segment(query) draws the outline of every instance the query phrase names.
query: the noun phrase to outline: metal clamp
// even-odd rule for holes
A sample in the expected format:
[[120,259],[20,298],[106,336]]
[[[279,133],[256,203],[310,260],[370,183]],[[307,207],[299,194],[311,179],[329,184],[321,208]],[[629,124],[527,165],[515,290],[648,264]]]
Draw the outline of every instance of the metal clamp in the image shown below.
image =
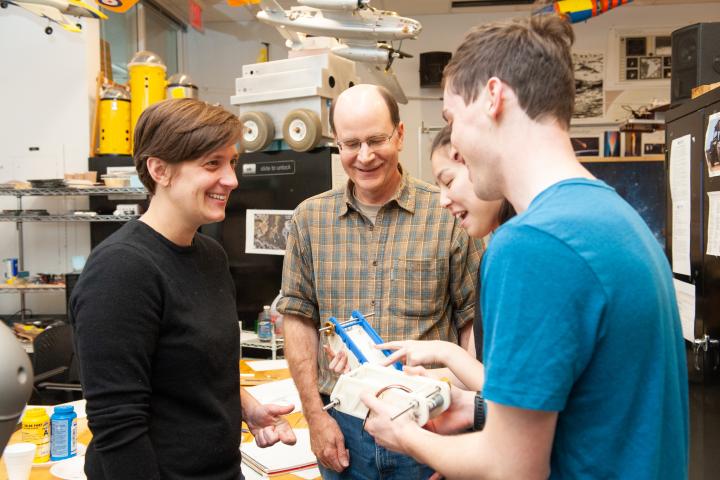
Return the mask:
[[715,351],[715,359],[713,367],[713,370],[717,370],[720,365],[720,340],[716,339],[711,339],[709,335],[705,334],[702,338],[693,340],[694,359],[695,367],[697,371],[701,370],[699,363],[700,349],[706,354],[712,347]]

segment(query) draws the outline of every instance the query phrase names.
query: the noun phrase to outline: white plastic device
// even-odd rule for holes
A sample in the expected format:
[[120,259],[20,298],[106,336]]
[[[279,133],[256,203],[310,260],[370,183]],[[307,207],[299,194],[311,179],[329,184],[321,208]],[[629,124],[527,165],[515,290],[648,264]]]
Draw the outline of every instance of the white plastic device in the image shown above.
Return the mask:
[[407,411],[412,411],[415,421],[421,426],[425,425],[429,419],[433,418],[445,411],[450,405],[450,386],[447,382],[428,377],[408,375],[391,367],[384,367],[368,363],[364,363],[355,369],[340,376],[330,396],[330,406],[345,414],[364,419],[368,413],[368,409],[359,397],[362,393],[370,391],[394,408],[393,419]]

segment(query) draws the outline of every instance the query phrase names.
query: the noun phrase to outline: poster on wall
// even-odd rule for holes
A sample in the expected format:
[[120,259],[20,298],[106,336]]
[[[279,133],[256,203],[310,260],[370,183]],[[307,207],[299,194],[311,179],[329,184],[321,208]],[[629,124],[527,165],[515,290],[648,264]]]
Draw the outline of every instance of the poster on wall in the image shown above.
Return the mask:
[[710,115],[708,121],[708,125],[705,138],[704,148],[709,177],[720,176],[720,112]]
[[603,80],[603,53],[573,53],[574,72],[576,93],[575,106],[573,114],[573,119],[595,119],[604,117]]
[[600,156],[600,137],[596,135],[593,136],[571,136],[571,143],[575,152],[576,156],[580,157],[589,156]]
[[249,254],[257,254],[284,255],[288,236],[290,229],[290,224],[293,212],[292,210],[272,210],[248,209],[246,212],[246,239],[245,252]]

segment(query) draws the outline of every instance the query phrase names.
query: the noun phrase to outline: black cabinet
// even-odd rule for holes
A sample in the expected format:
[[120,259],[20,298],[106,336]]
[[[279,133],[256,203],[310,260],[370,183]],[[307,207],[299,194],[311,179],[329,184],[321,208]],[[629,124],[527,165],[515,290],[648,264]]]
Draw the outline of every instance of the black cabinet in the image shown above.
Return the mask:
[[[709,208],[710,201],[708,193],[720,192],[720,170],[716,171],[719,176],[710,176],[712,164],[706,155],[706,141],[710,117],[720,112],[720,89],[716,89],[666,113],[666,143],[669,159],[673,154],[672,149],[674,140],[690,134],[690,275],[674,273],[675,278],[695,285],[696,295],[694,335],[702,342],[706,335],[707,348],[701,343],[697,352],[697,347],[686,341],[688,359],[688,370],[691,381],[706,383],[720,383],[720,345],[714,341],[720,339],[720,256],[706,254],[708,246]],[[667,228],[667,250],[668,258],[672,259],[673,225],[673,205],[670,187],[668,185]],[[672,162],[666,164],[671,168]]]

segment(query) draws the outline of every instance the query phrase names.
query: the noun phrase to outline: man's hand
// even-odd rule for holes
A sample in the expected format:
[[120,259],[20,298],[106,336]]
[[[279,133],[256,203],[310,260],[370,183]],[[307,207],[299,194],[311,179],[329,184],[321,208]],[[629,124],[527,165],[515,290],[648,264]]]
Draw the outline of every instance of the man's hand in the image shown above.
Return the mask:
[[246,413],[245,420],[259,447],[267,447],[273,445],[279,441],[289,445],[294,445],[296,442],[296,437],[292,429],[287,421],[282,415],[287,415],[293,411],[295,405],[284,406],[269,404],[265,405],[257,404],[257,406]]
[[345,448],[344,441],[344,437],[336,421],[326,412],[321,412],[308,421],[312,451],[322,465],[337,472],[341,472],[349,466],[349,451]]
[[339,375],[350,371],[350,367],[346,351],[342,350],[336,353],[332,349],[328,344],[323,345],[323,349],[329,362],[328,368],[335,373]]

